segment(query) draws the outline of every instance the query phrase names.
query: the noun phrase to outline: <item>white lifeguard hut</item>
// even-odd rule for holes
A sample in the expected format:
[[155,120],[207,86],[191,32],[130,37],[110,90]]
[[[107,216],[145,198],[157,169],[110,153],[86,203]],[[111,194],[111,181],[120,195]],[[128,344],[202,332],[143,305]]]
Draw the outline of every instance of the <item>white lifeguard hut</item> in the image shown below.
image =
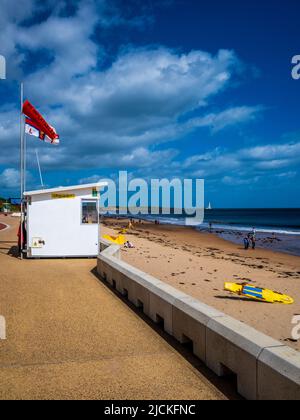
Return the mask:
[[26,228],[27,258],[60,258],[83,257],[96,257],[99,252],[100,234],[99,217],[100,191],[101,187],[105,187],[107,183],[98,183],[33,191],[24,193],[26,201]]

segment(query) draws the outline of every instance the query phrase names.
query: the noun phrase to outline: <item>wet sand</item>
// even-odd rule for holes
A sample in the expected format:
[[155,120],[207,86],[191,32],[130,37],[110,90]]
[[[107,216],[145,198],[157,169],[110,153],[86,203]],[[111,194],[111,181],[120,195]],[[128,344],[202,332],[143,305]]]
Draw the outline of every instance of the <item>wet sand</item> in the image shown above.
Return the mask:
[[[228,386],[202,367],[190,362],[166,340],[116,296],[95,275],[96,259],[50,260],[26,260],[20,261],[17,257],[16,239],[18,219],[5,218],[11,228],[0,232],[0,314],[6,318],[7,328],[7,340],[0,340],[0,399],[154,399],[172,399],[180,400],[193,399],[228,399],[220,388]],[[239,398],[233,391],[226,391],[226,395],[231,394],[230,398]],[[0,223],[4,217],[0,215]],[[213,385],[214,380],[219,384]]]
[[[156,225],[146,222],[142,224],[137,223],[134,228],[126,238],[135,244],[136,249],[123,249],[122,254],[125,261],[196,298],[253,327],[295,349],[300,350],[300,342],[294,342],[291,337],[293,328],[292,321],[293,317],[300,314],[300,257],[294,256],[265,249],[258,249],[245,251],[242,246],[227,241],[213,234],[198,232],[190,228],[166,225]],[[244,282],[290,295],[296,300],[293,305],[270,304],[249,300],[236,296],[224,291],[224,285],[225,281],[240,283]],[[103,233],[115,233],[126,226],[126,220],[104,219]]]
[[[270,233],[256,232],[256,247],[259,248],[267,249],[278,252],[281,252],[296,256],[300,256],[300,235],[287,234],[279,233],[274,234]],[[246,236],[247,232],[240,232],[233,230],[227,231],[215,229],[214,233],[224,239],[232,242],[239,245],[243,243],[243,238]],[[252,232],[250,228],[249,233]]]

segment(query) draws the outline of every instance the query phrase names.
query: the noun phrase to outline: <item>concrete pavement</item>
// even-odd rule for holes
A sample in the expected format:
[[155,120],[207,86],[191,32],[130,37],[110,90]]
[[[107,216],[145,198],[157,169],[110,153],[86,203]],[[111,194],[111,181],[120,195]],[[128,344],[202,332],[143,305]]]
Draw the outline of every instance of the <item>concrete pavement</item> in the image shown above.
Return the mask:
[[0,223],[6,222],[11,228],[0,232],[0,314],[6,318],[7,326],[7,341],[0,341],[0,399],[222,399],[226,397],[158,334],[137,315],[133,312],[95,277],[93,270],[96,265],[96,260],[29,260],[21,261],[16,258],[16,242],[17,220],[0,216]]

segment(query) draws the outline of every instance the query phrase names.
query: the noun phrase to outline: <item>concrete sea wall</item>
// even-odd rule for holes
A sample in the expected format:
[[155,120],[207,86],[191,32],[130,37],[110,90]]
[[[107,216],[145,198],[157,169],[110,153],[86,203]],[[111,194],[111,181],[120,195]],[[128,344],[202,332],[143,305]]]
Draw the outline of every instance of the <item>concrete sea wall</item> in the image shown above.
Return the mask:
[[156,323],[161,323],[165,331],[176,338],[181,343],[192,343],[194,354],[219,376],[223,376],[229,373],[234,373],[237,377],[238,393],[249,400],[300,400],[300,353],[261,333],[253,328],[214,309],[157,279],[141,271],[122,261],[120,247],[105,241],[101,241],[101,253],[98,257],[97,269],[99,276],[124,296]]

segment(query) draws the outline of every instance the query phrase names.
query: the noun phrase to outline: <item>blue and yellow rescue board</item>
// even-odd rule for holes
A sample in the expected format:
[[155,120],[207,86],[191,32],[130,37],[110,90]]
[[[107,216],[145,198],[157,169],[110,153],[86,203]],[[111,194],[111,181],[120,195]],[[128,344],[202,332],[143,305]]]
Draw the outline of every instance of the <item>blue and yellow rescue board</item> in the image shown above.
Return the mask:
[[285,295],[281,293],[262,288],[246,284],[225,283],[225,290],[248,298],[265,302],[272,303],[293,304],[294,300],[289,296]]

